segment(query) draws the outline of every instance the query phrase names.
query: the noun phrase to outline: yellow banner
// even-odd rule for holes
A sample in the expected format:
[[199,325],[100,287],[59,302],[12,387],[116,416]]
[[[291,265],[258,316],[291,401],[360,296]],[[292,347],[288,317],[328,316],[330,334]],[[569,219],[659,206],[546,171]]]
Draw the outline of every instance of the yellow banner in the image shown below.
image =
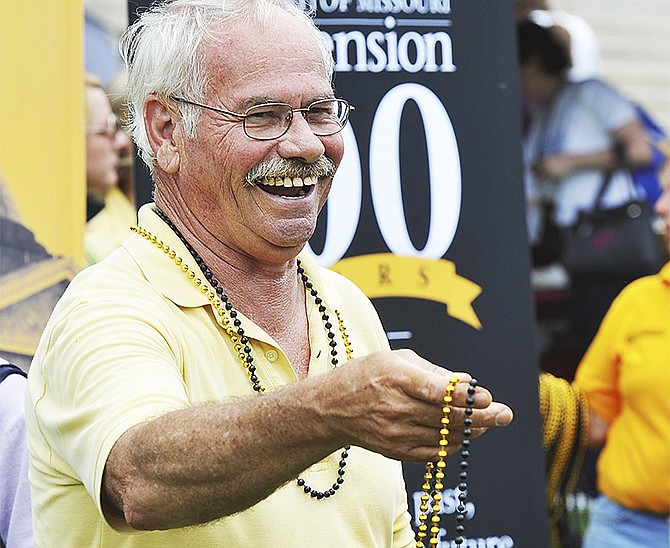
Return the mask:
[[480,286],[456,273],[455,263],[444,259],[436,260],[399,256],[389,253],[382,253],[345,258],[330,268],[340,273],[356,283],[369,298],[390,297],[403,297],[430,300],[444,303],[449,315],[477,329],[481,329],[481,323],[471,304],[482,291]]
[[83,6],[81,0],[0,0],[0,195],[0,219],[4,236],[0,250],[0,355],[27,370],[41,334],[54,305],[75,273],[84,265],[83,232],[86,216],[86,186],[83,81]]
[[52,254],[71,258],[80,265],[84,265],[83,238],[86,193],[83,82],[83,6],[80,0],[0,0],[0,172],[22,223],[34,233],[36,240]]

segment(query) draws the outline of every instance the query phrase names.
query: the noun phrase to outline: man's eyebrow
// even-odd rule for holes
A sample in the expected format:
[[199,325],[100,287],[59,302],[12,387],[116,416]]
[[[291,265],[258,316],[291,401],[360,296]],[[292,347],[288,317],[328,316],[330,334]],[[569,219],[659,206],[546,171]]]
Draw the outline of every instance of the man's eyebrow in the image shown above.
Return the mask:
[[[270,103],[275,103],[290,104],[283,100],[267,95],[260,95],[258,96],[254,96],[247,99],[241,108],[246,110],[254,106]],[[300,105],[301,107],[309,105],[314,102],[326,99],[335,99],[335,94],[331,91],[330,92],[326,92],[313,96],[308,100],[305,101]]]
[[268,103],[273,103],[284,102],[277,99],[267,95],[262,95],[260,96],[256,96],[250,97],[245,101],[244,106],[245,109],[258,105]]

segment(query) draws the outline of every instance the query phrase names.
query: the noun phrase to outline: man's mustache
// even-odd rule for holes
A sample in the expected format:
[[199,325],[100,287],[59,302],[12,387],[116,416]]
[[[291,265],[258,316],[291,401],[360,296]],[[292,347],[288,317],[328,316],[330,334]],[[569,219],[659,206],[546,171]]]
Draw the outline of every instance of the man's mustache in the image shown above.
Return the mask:
[[312,163],[307,163],[296,160],[279,158],[263,161],[252,167],[246,175],[244,181],[245,185],[249,186],[253,186],[263,179],[271,177],[278,177],[303,178],[312,177],[316,178],[333,177],[336,171],[336,166],[333,161],[325,156],[321,156],[318,160]]

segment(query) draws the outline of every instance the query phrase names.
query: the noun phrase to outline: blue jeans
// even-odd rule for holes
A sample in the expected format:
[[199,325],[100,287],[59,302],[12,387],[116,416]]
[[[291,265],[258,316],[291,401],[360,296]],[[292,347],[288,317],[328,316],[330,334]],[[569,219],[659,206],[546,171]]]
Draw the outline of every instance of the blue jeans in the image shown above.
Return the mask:
[[584,537],[582,548],[629,548],[633,547],[646,548],[670,548],[670,523],[667,517],[627,509],[604,496],[600,495],[590,506],[589,521]]

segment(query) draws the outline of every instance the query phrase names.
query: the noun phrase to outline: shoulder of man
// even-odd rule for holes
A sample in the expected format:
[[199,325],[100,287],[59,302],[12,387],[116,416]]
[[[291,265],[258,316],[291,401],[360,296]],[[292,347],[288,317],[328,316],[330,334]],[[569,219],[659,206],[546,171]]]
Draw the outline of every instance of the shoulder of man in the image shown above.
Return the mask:
[[4,360],[0,359],[0,383],[7,377],[12,374],[18,374],[27,377],[27,375],[25,371],[19,367]]

